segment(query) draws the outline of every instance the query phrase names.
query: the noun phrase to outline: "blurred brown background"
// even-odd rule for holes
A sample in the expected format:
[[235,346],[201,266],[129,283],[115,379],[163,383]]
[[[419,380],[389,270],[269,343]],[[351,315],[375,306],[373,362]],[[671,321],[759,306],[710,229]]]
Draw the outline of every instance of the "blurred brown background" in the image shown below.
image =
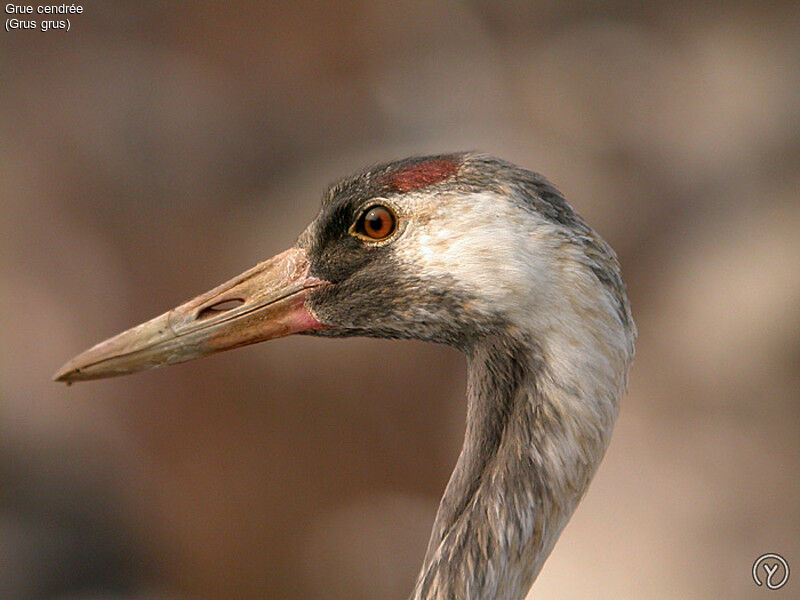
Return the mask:
[[800,574],[800,396],[800,59],[800,9],[797,3],[459,2],[367,3],[84,3],[85,14],[71,17],[71,31],[0,31],[0,598],[90,598],[404,598],[411,589],[441,492],[461,446],[465,364],[449,349],[408,342],[289,338],[138,376],[66,387],[49,382],[54,370],[79,350],[181,302],[290,245],[315,213],[325,184],[369,163],[420,153],[477,148],[546,174],[620,254],[640,335],[630,386],[607,459],[532,591],[535,598],[797,598],[800,575],[777,593],[755,587],[749,571],[758,554],[780,552]]

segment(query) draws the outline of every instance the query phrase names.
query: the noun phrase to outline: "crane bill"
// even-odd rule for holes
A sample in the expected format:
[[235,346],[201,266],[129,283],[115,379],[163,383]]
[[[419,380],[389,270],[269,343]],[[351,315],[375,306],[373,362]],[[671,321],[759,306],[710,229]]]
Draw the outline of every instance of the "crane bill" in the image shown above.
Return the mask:
[[261,263],[227,282],[149,321],[136,326],[94,346],[66,363],[54,376],[54,380],[70,383],[74,381],[112,377],[185,361],[222,351],[300,332],[324,328],[305,304],[309,291],[329,283],[309,275],[309,264],[305,251],[295,247]]

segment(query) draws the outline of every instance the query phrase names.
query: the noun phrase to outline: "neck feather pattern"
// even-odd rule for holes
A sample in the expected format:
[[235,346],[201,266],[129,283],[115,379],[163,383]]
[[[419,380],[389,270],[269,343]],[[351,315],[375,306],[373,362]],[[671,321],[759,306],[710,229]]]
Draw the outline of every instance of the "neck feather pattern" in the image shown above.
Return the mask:
[[[570,354],[556,339],[544,346],[525,336],[508,333],[483,340],[468,352],[467,421],[464,445],[438,510],[423,566],[411,600],[438,600],[523,599],[588,485],[606,449],[616,415],[630,356],[623,348],[610,345],[591,377],[579,376],[588,348],[573,347]],[[557,351],[562,359],[554,362],[548,355]]]

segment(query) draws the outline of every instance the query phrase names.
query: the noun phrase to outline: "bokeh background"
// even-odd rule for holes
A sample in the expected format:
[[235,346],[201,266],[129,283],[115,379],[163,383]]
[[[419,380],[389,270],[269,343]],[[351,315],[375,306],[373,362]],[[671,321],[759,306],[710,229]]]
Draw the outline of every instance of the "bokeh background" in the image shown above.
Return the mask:
[[468,149],[486,151],[546,174],[620,254],[640,335],[627,395],[606,461],[532,590],[534,598],[798,598],[799,574],[779,593],[756,588],[750,576],[751,563],[763,552],[778,552],[800,573],[800,335],[800,6],[795,2],[457,2],[140,3],[86,1],[68,31],[0,31],[0,597],[10,600],[55,599],[404,598],[411,590],[441,492],[459,451],[463,431],[465,367],[457,352],[420,343],[289,338],[138,376],[65,387],[49,381],[57,366],[89,345],[161,312],[287,247],[314,216],[325,184],[365,165],[411,154]]

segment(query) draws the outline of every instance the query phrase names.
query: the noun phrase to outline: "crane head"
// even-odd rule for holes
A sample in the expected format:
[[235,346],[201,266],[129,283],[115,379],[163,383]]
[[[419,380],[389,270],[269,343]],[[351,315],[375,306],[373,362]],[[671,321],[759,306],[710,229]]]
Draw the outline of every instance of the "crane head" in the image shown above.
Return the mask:
[[[290,249],[155,318],[96,345],[65,364],[53,377],[62,382],[110,377],[189,360],[221,351],[296,333],[340,337],[355,335],[394,338],[414,338],[443,343],[464,349],[489,331],[519,327],[544,307],[562,301],[552,280],[566,263],[580,262],[589,230],[550,184],[540,176],[494,158],[472,154],[451,154],[408,159],[369,168],[330,187],[323,199],[321,211]],[[613,254],[602,257],[608,267],[604,286],[622,286]]]

